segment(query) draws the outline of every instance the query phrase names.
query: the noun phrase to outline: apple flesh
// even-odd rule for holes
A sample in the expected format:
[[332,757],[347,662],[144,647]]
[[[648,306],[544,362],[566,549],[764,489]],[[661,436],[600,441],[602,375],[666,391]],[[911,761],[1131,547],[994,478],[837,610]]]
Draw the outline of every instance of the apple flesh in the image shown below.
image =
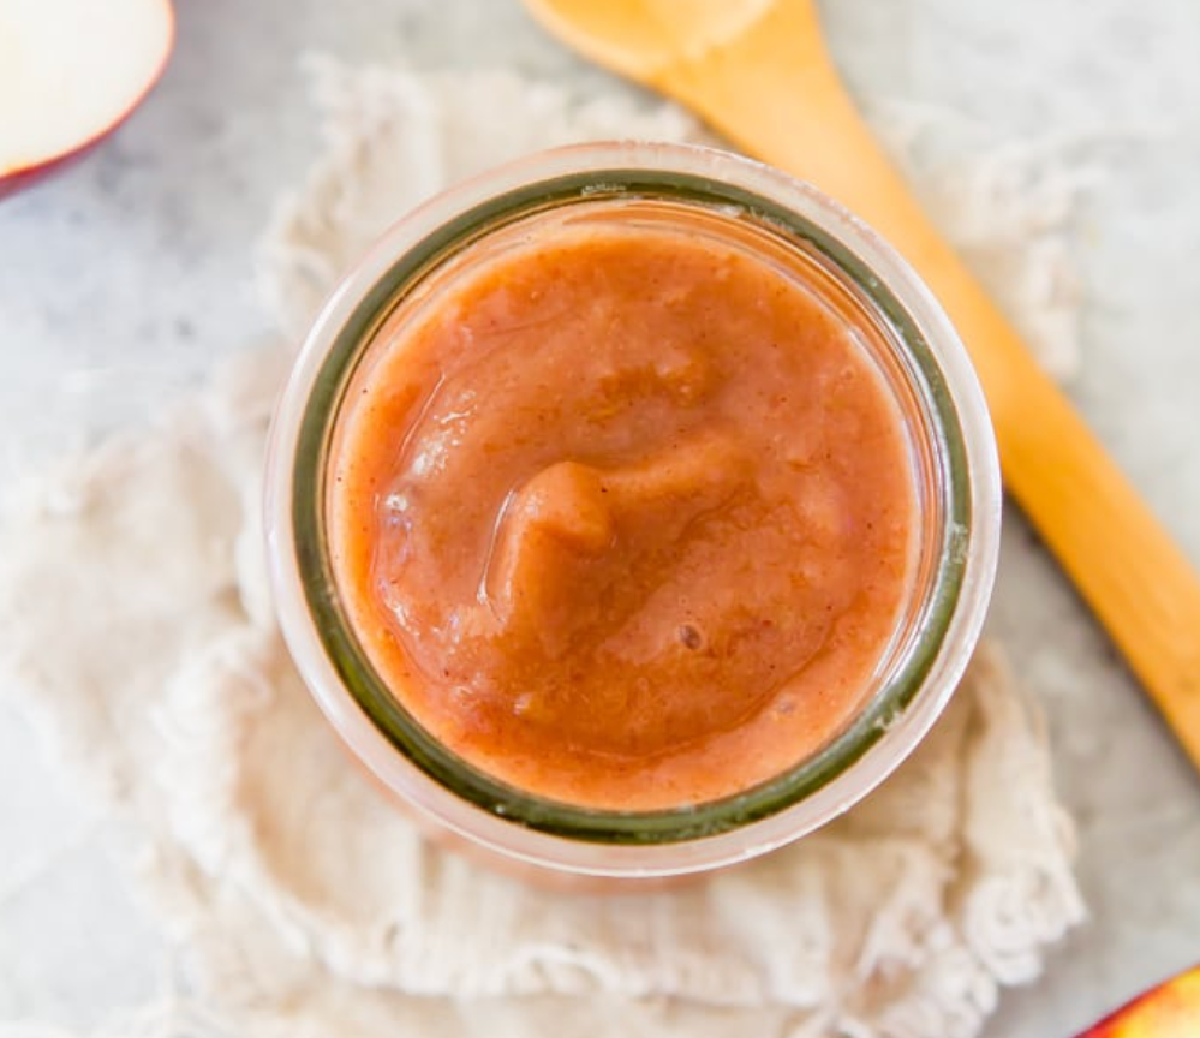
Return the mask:
[[1078,1036],[1078,1038],[1197,1038],[1200,1034],[1200,967],[1196,967],[1150,990]]
[[0,197],[40,177],[104,138],[133,110],[159,78],[170,53],[174,36],[174,19],[170,0],[0,0]]

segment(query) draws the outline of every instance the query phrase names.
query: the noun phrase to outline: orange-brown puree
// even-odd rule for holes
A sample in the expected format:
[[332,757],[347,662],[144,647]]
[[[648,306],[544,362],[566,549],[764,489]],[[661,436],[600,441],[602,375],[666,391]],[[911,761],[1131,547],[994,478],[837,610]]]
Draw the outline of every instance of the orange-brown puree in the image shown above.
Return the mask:
[[338,586],[361,642],[400,703],[444,745],[493,776],[532,793],[581,805],[627,809],[670,808],[744,790],[812,754],[848,722],[893,630],[907,587],[915,523],[911,466],[898,412],[871,363],[837,317],[793,277],[729,245],[664,229],[561,229],[498,255],[447,288],[422,315],[383,329],[389,341],[351,391],[332,462],[331,539]]

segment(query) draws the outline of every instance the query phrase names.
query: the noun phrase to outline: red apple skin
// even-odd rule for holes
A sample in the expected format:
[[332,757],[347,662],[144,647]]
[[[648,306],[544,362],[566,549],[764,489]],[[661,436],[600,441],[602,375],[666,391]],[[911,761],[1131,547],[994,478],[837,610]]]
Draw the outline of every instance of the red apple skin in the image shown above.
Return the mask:
[[1200,965],[1148,991],[1081,1034],[1077,1038],[1200,1038]]
[[7,197],[35,184],[53,173],[73,165],[101,144],[127,117],[123,116],[111,127],[97,136],[65,154],[29,167],[11,171],[0,177],[0,202]]
[[91,152],[121,126],[142,103],[162,78],[175,45],[176,22],[173,4],[168,0],[162,0],[167,16],[167,36],[159,62],[143,89],[125,110],[108,125],[63,153],[41,160],[30,166],[16,168],[0,173],[0,201],[75,163]]

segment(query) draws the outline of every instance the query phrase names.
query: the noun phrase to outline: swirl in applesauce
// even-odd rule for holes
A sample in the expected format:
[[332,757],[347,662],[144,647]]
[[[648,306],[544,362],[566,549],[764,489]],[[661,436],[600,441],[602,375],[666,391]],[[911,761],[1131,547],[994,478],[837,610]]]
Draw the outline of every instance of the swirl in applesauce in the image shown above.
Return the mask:
[[337,586],[351,625],[396,701],[446,747],[491,776],[534,795],[587,807],[638,810],[680,807],[743,791],[798,763],[824,745],[852,719],[898,621],[916,551],[914,478],[901,414],[852,327],[796,274],[716,239],[661,227],[561,227],[524,238],[444,285],[432,304],[385,323],[376,355],[357,376],[344,405],[332,460],[330,535]]

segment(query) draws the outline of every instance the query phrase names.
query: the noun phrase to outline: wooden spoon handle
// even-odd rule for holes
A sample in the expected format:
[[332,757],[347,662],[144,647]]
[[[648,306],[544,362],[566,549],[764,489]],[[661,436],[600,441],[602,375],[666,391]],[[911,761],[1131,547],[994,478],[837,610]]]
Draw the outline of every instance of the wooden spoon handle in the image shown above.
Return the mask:
[[927,217],[854,108],[830,61],[808,3],[778,0],[773,11],[742,37],[693,61],[668,67],[655,80],[660,89],[688,103],[746,151],[816,185],[865,219],[903,254],[939,298],[971,353],[990,406],[1006,485],[1118,646],[1196,764],[1200,768],[1200,581],[1184,556],[1052,381],[1044,374],[1018,335]]

